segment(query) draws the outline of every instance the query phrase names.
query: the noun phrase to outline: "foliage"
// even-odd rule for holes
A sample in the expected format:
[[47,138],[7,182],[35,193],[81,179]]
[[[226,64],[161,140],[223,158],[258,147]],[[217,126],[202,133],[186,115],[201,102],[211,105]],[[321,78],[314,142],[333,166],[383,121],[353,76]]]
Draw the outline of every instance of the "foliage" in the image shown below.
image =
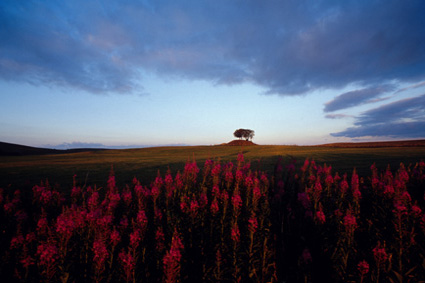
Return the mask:
[[236,129],[233,135],[239,139],[244,138],[248,141],[248,140],[253,138],[255,134],[253,130],[247,129]]
[[239,154],[236,163],[207,159],[201,169],[194,160],[189,160],[182,171],[173,175],[169,169],[163,176],[159,172],[149,185],[143,185],[135,177],[131,185],[119,187],[112,169],[105,187],[85,186],[85,180],[74,176],[74,184],[69,193],[62,192],[47,182],[34,186],[31,192],[10,188],[0,189],[0,259],[0,273],[5,282],[51,282],[110,282],[114,281],[137,282],[381,282],[421,282],[425,280],[424,252],[425,234],[425,162],[406,167],[402,163],[396,172],[388,168],[380,171],[374,163],[369,177],[361,177],[355,169],[350,175],[332,172],[332,167],[307,159],[301,167],[294,160],[283,165],[280,159],[272,175],[256,170],[243,154]]

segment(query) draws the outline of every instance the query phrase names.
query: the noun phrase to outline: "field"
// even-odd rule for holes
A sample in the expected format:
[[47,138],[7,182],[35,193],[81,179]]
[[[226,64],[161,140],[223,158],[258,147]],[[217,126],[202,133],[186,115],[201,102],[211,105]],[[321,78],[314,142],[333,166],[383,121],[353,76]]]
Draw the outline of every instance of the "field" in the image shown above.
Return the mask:
[[396,169],[402,161],[407,165],[425,158],[425,145],[414,147],[409,146],[401,147],[371,147],[367,144],[360,148],[354,145],[350,147],[320,146],[251,146],[247,147],[227,146],[201,146],[167,147],[119,150],[91,150],[73,153],[13,156],[0,156],[0,187],[14,186],[30,188],[35,184],[48,179],[51,184],[57,184],[66,188],[72,185],[73,176],[77,175],[78,179],[93,185],[105,186],[112,165],[115,170],[117,183],[123,185],[130,183],[133,177],[139,178],[142,183],[149,184],[157,174],[158,170],[163,174],[169,169],[174,173],[183,168],[187,160],[194,158],[199,164],[203,164],[206,159],[218,159],[224,161],[236,160],[238,153],[242,152],[255,168],[271,174],[280,155],[287,161],[295,158],[298,165],[302,164],[306,158],[313,159],[320,164],[326,163],[339,172],[351,172],[355,167],[360,174],[368,174],[370,165],[375,162],[379,168],[384,168],[388,165]]
[[273,282],[424,282],[425,278],[425,146],[368,144],[358,145],[341,144],[322,146],[214,146],[168,147],[122,150],[92,150],[66,153],[48,152],[38,155],[7,156],[0,156],[0,229],[0,274],[6,281],[27,282]]

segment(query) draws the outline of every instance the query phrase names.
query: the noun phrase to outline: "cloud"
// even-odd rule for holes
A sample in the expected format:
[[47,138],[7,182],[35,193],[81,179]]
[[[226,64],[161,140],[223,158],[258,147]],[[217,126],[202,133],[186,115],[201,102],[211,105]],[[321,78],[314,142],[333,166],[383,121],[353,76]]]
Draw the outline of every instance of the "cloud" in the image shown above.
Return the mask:
[[64,143],[57,145],[46,145],[42,147],[57,149],[65,150],[67,149],[86,148],[106,148],[108,147],[103,144],[99,143],[95,143],[77,142],[73,142],[69,143]]
[[329,114],[325,115],[325,118],[332,119],[342,119],[352,117],[351,115],[341,114]]
[[352,138],[357,137],[371,136],[382,137],[407,138],[414,138],[425,137],[425,94],[420,96],[401,100],[384,105],[374,109],[368,110],[358,117],[357,117],[353,127],[348,128],[341,132],[330,134],[335,137],[348,137]]
[[313,4],[309,1],[216,1],[153,1],[96,2],[79,0],[54,2],[2,0],[0,7],[0,79],[19,81],[81,89],[94,93],[127,93],[138,92],[143,86],[142,72],[154,72],[162,76],[182,77],[191,80],[206,80],[218,84],[233,84],[248,82],[264,87],[269,94],[290,95],[304,94],[317,89],[341,88],[351,84],[361,85],[366,88],[391,81],[416,83],[425,77],[425,25],[422,12],[425,7],[425,1],[414,1],[390,0],[383,3],[379,1],[317,1]]
[[356,106],[367,103],[376,102],[377,100],[373,98],[377,97],[384,93],[385,93],[394,89],[394,86],[388,85],[384,85],[384,86],[368,88],[347,92],[340,95],[335,98],[331,101],[325,104],[324,112],[331,112]]

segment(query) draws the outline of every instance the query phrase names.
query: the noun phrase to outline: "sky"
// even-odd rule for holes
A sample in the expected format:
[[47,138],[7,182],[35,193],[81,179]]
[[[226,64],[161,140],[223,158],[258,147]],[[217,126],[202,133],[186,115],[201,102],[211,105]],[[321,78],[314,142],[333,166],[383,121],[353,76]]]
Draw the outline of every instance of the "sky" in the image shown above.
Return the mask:
[[0,6],[0,141],[42,147],[58,148],[101,147],[117,148],[170,145],[213,145],[232,141],[235,129],[244,128],[255,130],[254,143],[310,145],[337,142],[425,139],[425,0],[346,1],[294,0],[223,0],[89,1],[85,0],[31,1],[1,0]]

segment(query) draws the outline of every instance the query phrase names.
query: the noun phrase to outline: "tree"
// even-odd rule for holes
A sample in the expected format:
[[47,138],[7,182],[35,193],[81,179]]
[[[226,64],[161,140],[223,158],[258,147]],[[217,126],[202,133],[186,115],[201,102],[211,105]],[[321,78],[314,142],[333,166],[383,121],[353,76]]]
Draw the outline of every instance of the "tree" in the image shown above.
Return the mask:
[[251,141],[255,134],[253,130],[247,129],[238,129],[234,132],[234,136],[240,139],[245,138],[247,142],[250,138],[251,139]]

